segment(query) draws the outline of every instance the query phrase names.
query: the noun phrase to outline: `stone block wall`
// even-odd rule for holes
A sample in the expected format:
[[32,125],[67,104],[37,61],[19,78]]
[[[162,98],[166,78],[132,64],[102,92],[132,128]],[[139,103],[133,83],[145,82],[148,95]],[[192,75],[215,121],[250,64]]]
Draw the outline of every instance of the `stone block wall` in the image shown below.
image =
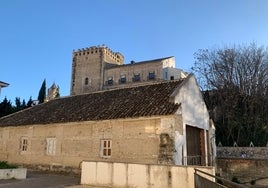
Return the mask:
[[268,186],[268,147],[218,147],[217,152],[216,169],[218,174],[225,178],[232,180],[235,176],[239,181],[243,183],[247,182],[249,185],[253,180],[257,184],[260,180],[265,183],[266,186]]
[[219,173],[224,178],[232,180],[232,178],[236,177],[241,182],[250,182],[253,180],[263,179],[267,178],[268,180],[268,159],[230,159],[224,158],[226,159],[219,159],[218,157],[217,162],[217,173]]
[[268,147],[217,147],[217,157],[220,158],[242,158],[259,159],[268,159]]
[[[84,160],[107,161],[133,162],[140,163],[157,164],[159,159],[160,136],[163,131],[163,122],[168,122],[171,130],[176,121],[168,120],[163,121],[162,119],[174,119],[173,116],[162,117],[116,120],[96,121],[77,123],[73,123],[49,125],[42,125],[0,128],[0,160],[15,164],[38,165],[50,168],[55,168],[59,169],[69,167],[79,168],[80,163]],[[107,139],[112,141],[112,155],[106,158],[101,156],[101,141]],[[54,152],[48,154],[48,139],[54,139],[55,141],[53,148]],[[27,145],[22,151],[22,138],[27,140]],[[169,155],[161,156],[166,158],[169,161]],[[174,135],[169,135],[170,139],[173,139]],[[175,131],[169,130],[170,134]]]
[[[118,52],[114,52],[105,46],[94,46],[89,48],[84,48],[73,51],[72,71],[71,80],[71,92],[70,90],[71,95],[75,95],[95,91],[102,90],[103,81],[104,67],[105,62],[107,62],[118,65],[122,65],[124,62],[124,56]],[[84,81],[87,79],[89,81]]]

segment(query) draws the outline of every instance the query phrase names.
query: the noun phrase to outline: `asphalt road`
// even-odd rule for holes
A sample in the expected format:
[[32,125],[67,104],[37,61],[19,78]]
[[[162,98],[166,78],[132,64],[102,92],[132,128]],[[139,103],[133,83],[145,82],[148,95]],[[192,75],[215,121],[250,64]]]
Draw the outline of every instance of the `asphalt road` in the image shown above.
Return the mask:
[[55,173],[47,172],[43,172],[37,171],[27,170],[27,178],[24,180],[17,180],[13,179],[9,180],[0,180],[0,188],[61,188],[74,186],[79,185],[80,181],[80,177],[76,175],[59,174]]

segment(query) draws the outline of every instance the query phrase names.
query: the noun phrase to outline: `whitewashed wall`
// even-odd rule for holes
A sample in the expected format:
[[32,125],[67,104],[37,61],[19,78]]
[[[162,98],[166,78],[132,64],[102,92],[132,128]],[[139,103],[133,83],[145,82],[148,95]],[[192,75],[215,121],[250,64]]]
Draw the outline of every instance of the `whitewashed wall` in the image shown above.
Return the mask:
[[179,104],[181,104],[181,111],[183,119],[183,123],[189,125],[200,128],[201,129],[209,130],[209,115],[204,101],[200,90],[196,80],[194,76],[192,75],[187,78],[184,83],[179,90],[178,94],[175,98],[175,102]]
[[[175,147],[176,151],[182,152],[183,157],[187,159],[187,154],[186,131],[186,125],[196,127],[205,130],[208,130],[210,134],[209,141],[213,140],[210,138],[214,135],[211,132],[209,121],[209,114],[204,101],[199,87],[194,75],[191,74],[185,79],[183,84],[173,94],[175,103],[182,104],[176,114],[181,114],[182,118],[183,129],[182,133],[178,132],[175,133]],[[175,165],[181,165],[181,161],[180,154],[177,154],[177,156],[174,156],[176,160],[175,161]],[[205,152],[207,155],[207,150],[211,146],[205,145]],[[208,137],[204,135],[205,143],[207,143],[206,139]],[[187,161],[184,159],[184,165],[187,165]],[[206,163],[208,163],[208,156],[206,156]],[[208,133],[204,130],[204,134]],[[182,150],[183,147],[183,152]]]

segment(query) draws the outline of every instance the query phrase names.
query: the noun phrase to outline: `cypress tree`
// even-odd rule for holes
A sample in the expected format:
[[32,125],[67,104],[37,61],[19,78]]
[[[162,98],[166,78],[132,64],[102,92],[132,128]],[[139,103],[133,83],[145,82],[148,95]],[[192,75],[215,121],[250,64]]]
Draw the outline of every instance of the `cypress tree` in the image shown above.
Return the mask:
[[38,99],[39,103],[39,104],[44,103],[46,95],[46,81],[45,78],[39,91]]

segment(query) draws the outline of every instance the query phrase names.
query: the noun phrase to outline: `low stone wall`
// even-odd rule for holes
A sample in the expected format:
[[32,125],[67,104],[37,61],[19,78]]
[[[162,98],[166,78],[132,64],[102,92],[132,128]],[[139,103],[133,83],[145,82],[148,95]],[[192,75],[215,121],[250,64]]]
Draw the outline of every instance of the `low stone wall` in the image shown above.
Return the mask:
[[[123,163],[103,162],[99,162],[83,161],[82,165],[81,184],[88,185],[98,186],[115,187],[119,187],[152,188],[162,188],[166,187],[173,188],[179,187],[190,188],[194,188],[194,169],[196,168],[206,172],[213,175],[215,174],[215,169],[212,167],[188,166],[180,166],[160,165],[138,164]],[[210,177],[206,177],[209,179],[214,180]]]
[[[217,174],[218,172],[221,177],[231,180],[235,177],[242,183],[254,181],[261,179],[266,179],[268,180],[268,159],[237,159],[233,158],[231,159],[223,158],[219,159],[218,157],[217,162]],[[268,181],[266,183],[267,187],[268,185]]]
[[0,179],[26,179],[27,169],[25,168],[16,168],[12,169],[0,169]]
[[217,147],[217,158],[242,158],[259,159],[268,159],[268,147]]
[[47,171],[61,173],[71,174],[80,175],[81,173],[81,169],[79,165],[79,167],[75,167],[65,166],[57,164],[46,165],[42,164],[36,164],[32,165],[26,164],[16,164],[17,166],[21,166],[28,169],[42,171]]
[[235,176],[241,183],[250,183],[254,182],[257,185],[264,185],[268,186],[268,147],[217,147],[217,160],[216,158],[217,174],[218,174],[227,179],[232,180]]

